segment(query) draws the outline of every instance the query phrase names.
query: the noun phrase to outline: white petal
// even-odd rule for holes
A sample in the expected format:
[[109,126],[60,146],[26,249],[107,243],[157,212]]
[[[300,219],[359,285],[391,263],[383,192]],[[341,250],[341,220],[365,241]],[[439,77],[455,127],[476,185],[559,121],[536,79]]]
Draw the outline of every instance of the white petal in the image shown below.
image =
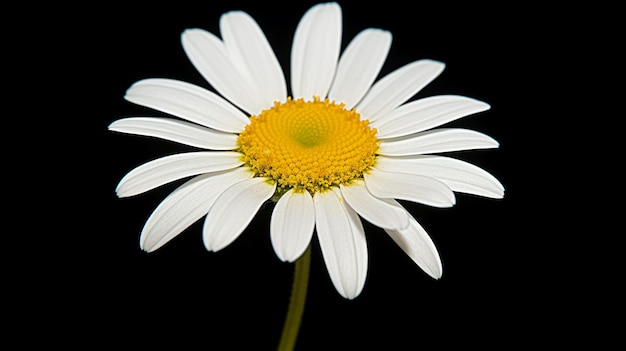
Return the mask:
[[433,242],[427,233],[423,228],[410,214],[410,224],[408,228],[400,230],[385,230],[399,247],[428,275],[436,279],[442,278],[442,265],[440,257],[436,248]]
[[356,213],[342,203],[343,199],[339,197],[335,191],[329,191],[324,193],[316,193],[314,199],[316,218],[316,226],[317,234],[326,266],[333,284],[339,293],[345,298],[352,299],[359,295],[363,288],[367,271],[367,246],[362,225]]
[[406,212],[395,200],[378,198],[372,195],[367,189],[363,181],[357,181],[348,186],[340,185],[341,192],[352,209],[353,209],[362,217],[371,223],[382,228],[391,229],[401,229],[406,228],[409,224],[409,219]]
[[345,104],[346,109],[351,109],[361,100],[376,78],[386,58],[392,42],[392,36],[390,32],[382,30],[370,28],[362,31],[350,42],[344,51],[338,63],[336,75],[329,93],[329,99]]
[[326,97],[335,73],[340,50],[342,28],[341,7],[336,3],[326,3],[313,6],[306,12],[296,28],[292,47],[291,64],[291,84],[293,97],[311,99],[314,95],[322,98]]
[[391,172],[410,173],[434,178],[441,181],[450,187],[454,191],[478,195],[493,198],[502,198],[504,195],[504,187],[494,176],[482,169],[470,163],[449,157],[424,155],[423,156],[403,157],[390,157],[380,156],[377,160],[376,167],[381,170]]
[[275,101],[285,102],[287,96],[286,83],[281,67],[271,47],[261,29],[252,17],[242,11],[233,11],[222,15],[220,22],[220,30],[224,43],[232,61],[246,80],[253,93],[258,105],[267,108]]
[[187,177],[200,174],[230,169],[237,167],[243,164],[240,153],[227,151],[214,152],[208,151],[202,152],[194,152],[177,154],[159,158],[141,165],[129,172],[120,182],[116,190],[118,197],[126,197],[136,195],[174,181]]
[[146,136],[155,137],[200,148],[216,150],[232,150],[237,148],[237,135],[235,134],[222,132],[194,124],[169,118],[132,117],[118,120],[112,123],[108,129],[112,131]]
[[125,96],[127,100],[140,105],[156,109],[201,125],[225,132],[238,133],[242,131],[249,122],[248,117],[222,98],[208,90],[192,84],[180,81],[168,79],[146,79],[135,83],[128,90]]
[[451,95],[444,95],[425,98],[408,103],[399,107],[392,112],[375,120],[370,124],[378,130],[377,138],[390,138],[408,135],[430,129],[452,121],[465,116],[487,110],[491,107],[488,104],[468,97]]
[[347,295],[347,298],[352,299],[358,296],[361,292],[364,286],[367,274],[368,266],[368,258],[367,243],[365,235],[365,231],[358,213],[351,208],[344,199],[339,188],[333,187],[332,190],[340,201],[348,217],[351,228],[356,250],[356,259],[358,269],[355,293]]
[[263,105],[259,105],[258,99],[255,95],[253,90],[247,85],[247,80],[242,75],[231,59],[230,55],[222,41],[214,35],[202,29],[189,29],[184,31],[181,38],[184,50],[192,63],[200,73],[215,89],[219,93],[231,102],[246,112],[251,115],[258,114],[265,108],[271,107],[272,102],[270,101]]
[[368,93],[357,106],[357,111],[361,114],[362,118],[372,121],[382,117],[396,108],[409,99],[439,75],[443,70],[445,66],[443,63],[431,60],[419,60],[404,66],[390,73],[375,83]]
[[283,261],[293,262],[303,253],[310,243],[313,233],[315,225],[315,210],[312,197],[308,191],[297,192],[291,189],[279,199],[272,213],[270,224],[270,232],[271,240],[274,250],[279,258]]
[[232,170],[201,175],[191,179],[179,187],[161,202],[148,219],[141,233],[140,246],[143,250],[150,252],[156,250],[168,242],[207,213],[212,206],[215,200],[226,188],[235,183],[253,176],[252,172],[243,167]]
[[378,169],[373,169],[368,173],[364,174],[365,182],[368,190],[374,195],[381,198],[392,198],[406,200],[416,202],[435,207],[452,207],[455,203],[455,199],[454,192],[444,183],[433,178],[405,173],[386,172]]
[[270,185],[267,178],[257,177],[238,182],[226,189],[216,200],[213,206],[206,217],[203,230],[203,241],[207,250],[212,251],[218,251],[229,245],[233,241],[242,233],[256,214],[263,203],[273,195],[276,188],[276,184]]
[[390,156],[401,156],[448,152],[465,150],[495,148],[499,146],[498,142],[492,138],[482,133],[471,130],[455,128],[441,128],[418,133],[412,135],[408,137],[391,140],[381,140],[379,154]]

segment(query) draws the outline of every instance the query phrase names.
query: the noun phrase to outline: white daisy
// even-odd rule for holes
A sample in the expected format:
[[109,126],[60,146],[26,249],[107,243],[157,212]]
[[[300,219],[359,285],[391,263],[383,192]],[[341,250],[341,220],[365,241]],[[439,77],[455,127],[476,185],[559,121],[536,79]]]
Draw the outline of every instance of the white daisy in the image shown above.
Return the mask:
[[350,42],[340,56],[342,21],[340,6],[334,2],[314,6],[306,12],[297,27],[292,45],[290,95],[280,64],[258,24],[246,13],[239,11],[225,13],[220,20],[221,38],[201,29],[186,30],[181,36],[184,50],[195,67],[220,95],[199,86],[171,79],[145,79],[132,85],[125,96],[126,100],[181,118],[131,117],[112,122],[109,130],[161,138],[211,151],[186,152],[153,160],[130,171],[120,182],[116,193],[121,197],[136,195],[170,182],[190,178],[163,200],[147,221],[141,234],[140,247],[148,252],[155,251],[205,215],[202,240],[209,251],[221,251],[241,234],[264,203],[272,198],[276,202],[270,225],[271,241],[278,258],[292,262],[304,253],[315,232],[332,282],[342,296],[351,299],[359,295],[364,285],[368,267],[368,253],[361,218],[384,229],[417,265],[435,279],[442,275],[441,261],[435,246],[423,228],[396,199],[405,200],[437,207],[449,207],[455,204],[455,191],[493,198],[502,198],[505,190],[499,181],[481,168],[460,160],[432,154],[471,149],[497,148],[499,143],[487,135],[472,130],[438,127],[465,116],[490,109],[488,104],[463,96],[443,95],[406,102],[442,72],[445,64],[430,60],[419,60],[408,64],[375,81],[390,48],[392,37],[388,31],[366,28]]

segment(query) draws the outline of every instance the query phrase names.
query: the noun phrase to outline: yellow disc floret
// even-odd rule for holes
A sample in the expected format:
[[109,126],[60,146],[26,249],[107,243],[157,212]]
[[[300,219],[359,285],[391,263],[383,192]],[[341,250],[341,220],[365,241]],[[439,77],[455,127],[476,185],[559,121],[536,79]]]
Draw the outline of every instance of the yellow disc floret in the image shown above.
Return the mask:
[[360,119],[360,115],[354,110],[347,110],[343,104],[336,104],[326,99],[322,101],[316,97],[311,101],[289,99],[284,103],[275,102],[273,107],[263,111],[257,116],[251,116],[250,122],[238,138],[239,147],[245,161],[259,177],[268,177],[277,182],[277,193],[281,194],[290,189],[307,190],[311,193],[326,191],[331,187],[349,183],[363,177],[363,173],[374,164],[378,147],[375,129],[369,128],[369,121]]

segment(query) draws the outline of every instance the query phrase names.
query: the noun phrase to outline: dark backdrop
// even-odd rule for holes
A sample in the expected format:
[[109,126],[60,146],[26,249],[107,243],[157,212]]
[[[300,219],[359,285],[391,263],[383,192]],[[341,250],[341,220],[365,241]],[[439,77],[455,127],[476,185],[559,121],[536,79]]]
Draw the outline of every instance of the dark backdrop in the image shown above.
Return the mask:
[[[30,274],[19,274],[18,295],[29,296],[28,302],[19,301],[18,326],[41,327],[48,341],[91,348],[95,345],[180,345],[187,343],[209,350],[272,350],[278,342],[289,298],[293,265],[280,262],[272,250],[269,237],[270,204],[263,208],[248,228],[234,243],[216,254],[204,251],[200,221],[156,252],[148,254],[139,249],[138,241],[142,226],[154,208],[179,182],[127,199],[117,199],[113,189],[130,169],[155,158],[188,150],[183,146],[161,140],[107,132],[107,126],[116,119],[131,116],[159,116],[163,114],[124,101],[125,90],[136,80],[153,77],[180,79],[210,88],[187,59],[180,43],[180,33],[187,28],[200,27],[217,34],[219,17],[225,11],[241,9],[253,16],[267,35],[287,75],[292,37],[301,15],[316,1],[230,1],[125,3],[108,2],[98,5],[53,8],[64,15],[48,17],[36,37],[55,44],[39,52],[51,77],[44,81],[46,92],[58,96],[50,106],[60,118],[48,123],[68,133],[59,134],[55,142],[64,158],[45,172],[32,172],[39,181],[57,180],[53,200],[40,212],[53,213],[47,227],[21,259],[37,256],[40,260]],[[377,2],[343,1],[343,47],[361,30],[372,26],[392,31],[394,41],[381,75],[417,59],[429,58],[445,62],[446,71],[414,98],[440,94],[461,94],[491,103],[489,111],[453,122],[452,126],[482,131],[500,141],[500,149],[460,152],[453,155],[476,164],[495,175],[506,187],[506,197],[500,201],[457,193],[457,205],[450,209],[437,209],[405,202],[406,206],[431,235],[442,257],[444,272],[441,280],[430,279],[379,229],[365,223],[369,254],[369,269],[364,291],[353,301],[344,300],[333,288],[314,238],[309,293],[297,350],[351,350],[371,348],[410,350],[447,344],[508,349],[512,346],[557,345],[573,336],[554,327],[576,318],[562,284],[572,276],[572,267],[563,256],[571,244],[555,213],[562,177],[555,170],[567,162],[560,156],[563,146],[554,142],[547,130],[562,116],[556,113],[562,98],[552,93],[565,71],[557,69],[563,59],[552,54],[568,47],[582,30],[567,21],[552,25],[568,11],[531,4],[501,6],[490,3]]]

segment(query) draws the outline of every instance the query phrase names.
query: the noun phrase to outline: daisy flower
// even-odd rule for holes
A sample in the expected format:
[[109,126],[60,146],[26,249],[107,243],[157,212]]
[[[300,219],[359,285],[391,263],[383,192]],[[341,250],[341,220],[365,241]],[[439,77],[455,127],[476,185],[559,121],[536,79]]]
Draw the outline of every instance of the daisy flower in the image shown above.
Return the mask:
[[208,251],[220,251],[238,238],[264,203],[270,200],[275,202],[269,225],[271,241],[276,254],[283,261],[295,261],[305,252],[315,233],[332,283],[343,297],[353,299],[362,292],[368,268],[368,252],[362,219],[382,228],[424,272],[434,278],[442,276],[441,260],[435,246],[424,229],[397,200],[409,201],[436,207],[452,207],[455,203],[455,191],[493,198],[502,198],[505,190],[498,180],[483,169],[459,159],[433,154],[473,149],[498,148],[498,143],[492,138],[477,131],[439,126],[462,117],[490,109],[488,104],[471,98],[454,95],[442,95],[408,101],[443,71],[445,64],[431,60],[414,61],[376,80],[391,45],[392,35],[388,31],[369,28],[356,35],[341,54],[342,12],[337,3],[324,3],[311,7],[299,22],[293,38],[289,92],[284,73],[265,35],[252,17],[241,11],[226,12],[220,19],[220,37],[201,29],[188,29],[182,35],[182,45],[191,62],[219,95],[199,86],[172,79],[144,79],[132,85],[124,96],[128,101],[163,112],[174,117],[131,117],[115,121],[108,128],[113,131],[160,138],[204,149],[158,158],[131,170],[121,181],[116,190],[119,197],[133,196],[174,181],[188,179],[159,204],[145,224],[140,236],[140,248],[149,252],[157,250],[204,216],[203,243]]

